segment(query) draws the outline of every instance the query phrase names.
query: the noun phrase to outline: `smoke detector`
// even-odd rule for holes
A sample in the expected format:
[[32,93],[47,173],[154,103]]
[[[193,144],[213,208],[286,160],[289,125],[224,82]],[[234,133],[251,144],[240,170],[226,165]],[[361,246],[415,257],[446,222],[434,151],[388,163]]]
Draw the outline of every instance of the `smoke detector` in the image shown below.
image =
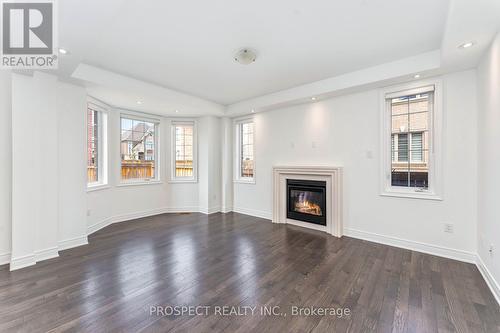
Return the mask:
[[253,50],[246,48],[239,50],[234,57],[234,60],[239,63],[245,65],[247,65],[256,61],[256,54]]

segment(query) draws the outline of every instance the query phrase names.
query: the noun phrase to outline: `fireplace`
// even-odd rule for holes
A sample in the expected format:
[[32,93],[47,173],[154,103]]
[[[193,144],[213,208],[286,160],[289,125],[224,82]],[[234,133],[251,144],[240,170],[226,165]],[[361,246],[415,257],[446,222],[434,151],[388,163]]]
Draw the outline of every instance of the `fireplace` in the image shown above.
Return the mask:
[[287,179],[287,210],[286,214],[287,218],[311,223],[326,226],[326,182],[323,181],[292,179]]

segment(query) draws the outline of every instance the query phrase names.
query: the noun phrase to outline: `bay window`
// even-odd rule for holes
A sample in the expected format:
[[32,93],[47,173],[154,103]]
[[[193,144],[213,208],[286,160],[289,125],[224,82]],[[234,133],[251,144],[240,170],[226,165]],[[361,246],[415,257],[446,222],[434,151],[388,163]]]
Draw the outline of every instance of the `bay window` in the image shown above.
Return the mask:
[[89,188],[107,184],[107,172],[106,167],[107,163],[106,130],[107,114],[104,108],[96,104],[88,102],[87,106],[86,121],[87,142],[86,145],[87,169],[87,185]]
[[196,181],[197,174],[196,155],[196,129],[195,122],[191,121],[174,121],[171,126],[172,136],[172,152],[171,157],[172,161],[171,170],[171,181],[178,182],[192,182]]
[[145,118],[128,115],[122,115],[120,120],[121,126],[121,140],[120,144],[121,166],[121,178],[122,182],[126,182],[149,181],[158,179],[158,135],[159,121]]

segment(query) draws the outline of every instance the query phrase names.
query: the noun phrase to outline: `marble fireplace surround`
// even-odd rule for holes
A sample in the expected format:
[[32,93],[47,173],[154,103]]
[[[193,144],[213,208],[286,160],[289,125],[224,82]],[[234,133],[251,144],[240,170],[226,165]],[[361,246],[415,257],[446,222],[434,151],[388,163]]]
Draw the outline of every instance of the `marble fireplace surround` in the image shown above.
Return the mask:
[[[322,231],[337,237],[343,237],[342,191],[342,167],[312,166],[274,166],[273,171],[273,223],[286,223],[295,225],[306,228]],[[326,181],[326,194],[327,198],[326,205],[326,226],[318,225],[301,221],[289,219],[285,216],[287,208],[286,201],[287,192],[286,179],[298,179],[309,180]]]

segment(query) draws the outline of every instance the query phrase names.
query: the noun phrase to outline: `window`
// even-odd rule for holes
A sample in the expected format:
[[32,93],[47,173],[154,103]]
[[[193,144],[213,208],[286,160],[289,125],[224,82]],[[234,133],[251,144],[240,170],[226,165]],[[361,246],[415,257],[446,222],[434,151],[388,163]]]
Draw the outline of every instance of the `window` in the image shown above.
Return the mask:
[[407,194],[402,196],[429,197],[434,196],[439,199],[437,192],[440,187],[441,180],[438,174],[440,163],[439,154],[435,153],[438,148],[440,140],[440,112],[436,102],[436,83],[430,86],[403,89],[395,93],[389,92],[383,94],[384,104],[383,110],[384,134],[383,144],[384,154],[389,159],[383,161],[383,194]]
[[236,180],[249,182],[253,182],[255,177],[254,142],[254,124],[252,120],[246,120],[236,123],[237,154],[236,152],[237,160]]
[[172,181],[196,181],[196,154],[195,131],[195,123],[191,121],[189,122],[172,122],[172,166],[171,177]]
[[107,115],[104,109],[93,103],[88,103],[87,108],[87,113],[86,117],[87,123],[87,149],[86,153],[87,157],[87,183],[89,187],[107,184],[106,163],[106,115]]
[[138,181],[149,181],[158,178],[158,154],[157,143],[158,127],[159,121],[142,119],[129,116],[121,116],[121,143],[120,147],[121,157],[121,178],[123,182]]

